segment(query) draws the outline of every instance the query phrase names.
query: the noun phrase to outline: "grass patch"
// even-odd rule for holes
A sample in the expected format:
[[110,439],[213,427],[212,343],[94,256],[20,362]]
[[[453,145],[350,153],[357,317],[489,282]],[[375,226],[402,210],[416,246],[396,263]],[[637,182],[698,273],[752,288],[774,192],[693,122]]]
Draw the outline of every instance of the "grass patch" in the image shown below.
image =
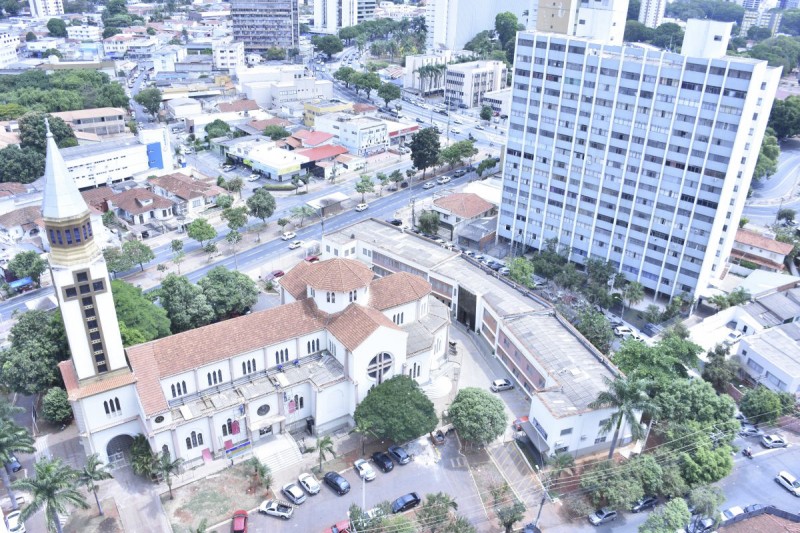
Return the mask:
[[272,184],[268,183],[260,187],[266,190],[273,191],[291,191],[296,189],[296,186],[290,183],[288,184],[278,183]]

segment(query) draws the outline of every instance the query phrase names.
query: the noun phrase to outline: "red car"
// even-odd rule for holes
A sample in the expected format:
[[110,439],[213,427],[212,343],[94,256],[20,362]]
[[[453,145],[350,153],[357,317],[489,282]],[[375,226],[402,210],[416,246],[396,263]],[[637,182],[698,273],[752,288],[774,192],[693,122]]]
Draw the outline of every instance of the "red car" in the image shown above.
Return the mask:
[[320,260],[319,256],[315,255],[312,255],[305,257],[305,261],[312,263],[318,262]]
[[248,512],[244,510],[238,510],[234,512],[232,519],[232,525],[231,529],[232,533],[247,533],[248,516]]
[[325,529],[322,533],[351,533],[351,525],[349,520],[343,520],[330,527]]
[[280,278],[281,277],[285,275],[285,272],[281,270],[276,270],[271,273],[271,277],[274,279]]

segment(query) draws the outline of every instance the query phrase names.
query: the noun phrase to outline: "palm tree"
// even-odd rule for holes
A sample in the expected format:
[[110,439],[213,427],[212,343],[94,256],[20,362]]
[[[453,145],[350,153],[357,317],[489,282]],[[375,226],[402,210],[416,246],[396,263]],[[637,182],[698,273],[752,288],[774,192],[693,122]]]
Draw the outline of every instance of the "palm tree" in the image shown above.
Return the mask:
[[172,488],[172,476],[177,474],[184,460],[179,457],[172,461],[169,452],[162,452],[155,461],[154,468],[155,472],[160,473],[163,477],[168,487],[171,501],[173,499]]
[[322,472],[322,462],[326,459],[328,454],[335,458],[335,454],[332,437],[328,436],[321,437],[323,438],[318,438],[316,446],[318,451],[319,463],[319,471]]
[[624,422],[630,425],[633,440],[638,440],[644,437],[644,430],[637,416],[637,412],[645,414],[654,415],[657,408],[645,392],[648,382],[644,380],[632,379],[622,376],[612,380],[604,376],[604,380],[608,390],[599,393],[595,401],[589,404],[591,409],[608,408],[617,409],[600,429],[604,434],[614,429],[614,436],[611,445],[608,458],[612,458]]
[[255,492],[255,487],[261,484],[269,491],[273,480],[269,466],[263,463],[256,457],[252,457],[248,462],[253,469],[253,481],[252,488]]
[[[644,297],[644,286],[638,282],[634,281],[627,284],[626,285],[623,290],[623,296],[624,300],[627,300],[629,308],[638,303],[641,302]],[[624,308],[623,310],[623,316],[624,314]]]
[[550,473],[551,478],[550,482],[552,483],[558,480],[562,473],[567,472],[572,475],[574,468],[574,457],[568,453],[561,452],[551,455],[547,460],[547,465],[551,468]]
[[2,418],[0,421],[0,474],[2,477],[3,484],[7,491],[13,510],[18,510],[18,505],[7,470],[1,466],[11,461],[11,456],[17,453],[31,453],[35,452],[34,441],[26,429],[20,426],[8,419]]
[[69,506],[76,506],[86,510],[89,506],[82,493],[76,489],[80,475],[78,471],[65,464],[59,458],[51,459],[44,458],[35,463],[35,478],[19,479],[13,483],[13,488],[29,493],[32,497],[32,502],[21,511],[21,521],[26,521],[40,510],[44,509],[49,531],[55,529],[58,533],[62,533],[59,515],[67,515]]
[[107,466],[99,459],[99,455],[96,453],[91,455],[87,458],[87,462],[80,476],[80,483],[93,493],[95,498],[98,509],[101,516],[104,514],[98,498],[97,491],[99,487],[95,482],[112,478],[112,475],[106,470]]

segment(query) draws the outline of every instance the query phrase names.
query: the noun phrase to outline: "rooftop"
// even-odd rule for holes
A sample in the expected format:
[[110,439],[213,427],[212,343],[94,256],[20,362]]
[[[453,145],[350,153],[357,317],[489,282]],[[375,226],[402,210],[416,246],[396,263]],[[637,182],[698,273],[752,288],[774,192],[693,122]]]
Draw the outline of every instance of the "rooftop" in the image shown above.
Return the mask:
[[125,110],[121,108],[107,107],[102,108],[86,109],[51,113],[52,115],[60,118],[67,122],[90,118],[96,118],[112,116],[117,116],[124,117],[125,113]]
[[740,342],[747,344],[753,352],[757,353],[765,359],[790,376],[800,377],[800,345],[788,334],[780,328],[771,328],[753,335],[743,337]]
[[474,193],[452,193],[435,199],[433,202],[434,205],[459,217],[467,219],[471,219],[480,216],[494,208],[494,204],[490,203]]
[[128,137],[128,138],[106,141],[79,146],[64,148],[59,150],[64,160],[68,161],[81,158],[115,151],[129,147],[135,147],[142,146],[136,137]]
[[786,255],[792,251],[793,244],[780,242],[774,239],[756,232],[745,229],[738,229],[736,234],[735,241],[741,244],[758,248],[782,255]]

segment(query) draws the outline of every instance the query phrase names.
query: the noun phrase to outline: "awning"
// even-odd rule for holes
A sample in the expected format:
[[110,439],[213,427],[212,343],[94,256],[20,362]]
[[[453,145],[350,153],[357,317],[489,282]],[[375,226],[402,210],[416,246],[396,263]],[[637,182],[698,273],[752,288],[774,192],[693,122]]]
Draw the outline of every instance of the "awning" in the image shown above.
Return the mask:
[[253,417],[248,417],[248,427],[249,431],[254,432],[259,430],[268,426],[272,426],[273,424],[285,421],[286,417],[283,415],[274,415],[274,416],[263,418],[257,420],[253,420]]
[[518,425],[531,441],[536,448],[543,456],[547,455],[550,449],[548,444],[537,430],[533,426],[531,422],[525,416]]
[[24,278],[20,279],[8,283],[9,288],[15,289],[27,286],[33,284],[33,280],[29,276]]

